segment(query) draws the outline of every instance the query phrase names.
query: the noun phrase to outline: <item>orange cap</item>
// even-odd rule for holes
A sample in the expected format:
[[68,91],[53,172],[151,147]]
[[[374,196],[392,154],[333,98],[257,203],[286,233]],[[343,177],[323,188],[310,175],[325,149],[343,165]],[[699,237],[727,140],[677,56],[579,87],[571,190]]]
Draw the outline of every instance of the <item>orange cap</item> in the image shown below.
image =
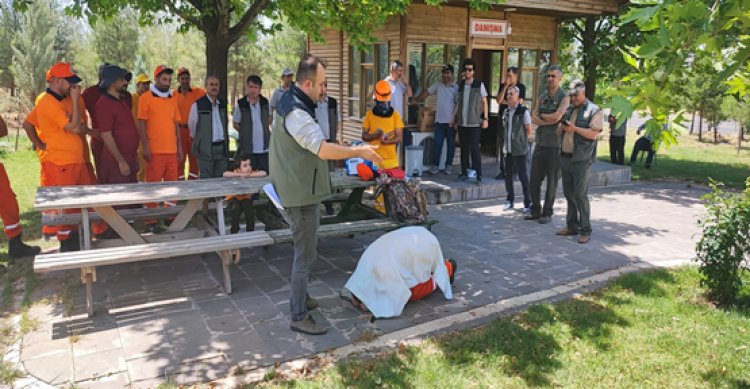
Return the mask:
[[154,79],[156,80],[161,74],[166,72],[170,74],[174,73],[173,69],[170,68],[166,65],[161,65],[157,66],[154,72]]
[[359,163],[357,166],[357,172],[360,179],[364,181],[368,181],[372,180],[374,176],[374,172],[373,171],[369,166],[364,163]]
[[81,81],[73,69],[71,64],[63,62],[57,62],[48,70],[46,76],[46,80],[49,81],[54,77],[59,78],[63,78],[72,83],[77,83]]
[[178,68],[177,73],[178,78],[180,75],[185,74],[191,75],[189,70],[187,68],[183,66],[183,67]]
[[376,100],[382,102],[386,101],[390,101],[391,97],[391,90],[390,85],[386,80],[381,80],[376,83],[375,88],[375,96]]

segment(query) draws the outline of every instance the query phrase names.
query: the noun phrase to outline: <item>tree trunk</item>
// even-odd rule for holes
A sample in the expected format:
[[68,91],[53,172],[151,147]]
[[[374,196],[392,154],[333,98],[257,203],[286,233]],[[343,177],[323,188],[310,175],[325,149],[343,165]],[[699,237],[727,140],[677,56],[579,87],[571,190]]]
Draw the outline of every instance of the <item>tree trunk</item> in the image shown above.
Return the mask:
[[220,92],[219,96],[226,99],[228,94],[228,71],[228,53],[231,43],[228,38],[217,35],[213,35],[206,34],[206,58],[207,74],[217,76],[220,81]]
[[698,112],[700,116],[699,127],[698,137],[699,142],[702,142],[702,132],[703,116],[703,112],[702,110]]
[[718,128],[715,117],[713,123],[713,126],[714,144],[718,144]]
[[739,154],[741,150],[743,138],[744,128],[741,124],[739,127],[738,142],[737,153]]
[[582,37],[583,49],[582,51],[584,56],[583,61],[586,92],[586,96],[590,101],[594,101],[596,94],[597,71],[598,63],[598,59],[594,53],[593,46],[594,48],[596,37],[596,17],[587,17],[584,22],[584,27]]
[[693,134],[695,119],[695,115],[696,117],[695,111],[693,111],[692,116],[690,129],[689,134],[691,135]]

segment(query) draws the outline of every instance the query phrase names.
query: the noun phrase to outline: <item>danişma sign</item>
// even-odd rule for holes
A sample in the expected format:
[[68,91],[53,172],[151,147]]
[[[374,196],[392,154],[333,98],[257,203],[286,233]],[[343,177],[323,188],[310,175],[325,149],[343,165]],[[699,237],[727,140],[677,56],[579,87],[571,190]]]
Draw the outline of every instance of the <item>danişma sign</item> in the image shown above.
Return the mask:
[[509,32],[508,31],[508,22],[505,20],[477,19],[471,18],[470,31],[471,36],[478,37],[505,38]]

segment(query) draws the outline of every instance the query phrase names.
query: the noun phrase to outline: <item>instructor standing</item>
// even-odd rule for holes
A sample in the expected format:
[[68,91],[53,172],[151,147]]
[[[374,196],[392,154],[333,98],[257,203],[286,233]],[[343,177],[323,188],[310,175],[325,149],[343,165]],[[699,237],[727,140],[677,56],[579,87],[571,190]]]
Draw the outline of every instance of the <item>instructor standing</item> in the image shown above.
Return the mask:
[[327,142],[322,130],[315,120],[315,102],[319,97],[321,87],[326,81],[325,67],[319,59],[307,54],[299,63],[296,81],[280,99],[274,113],[273,132],[270,148],[270,169],[275,173],[270,177],[283,207],[282,212],[293,233],[294,256],[291,279],[291,291],[290,306],[292,317],[291,330],[318,336],[327,332],[327,328],[313,319],[308,313],[308,309],[314,309],[318,304],[307,295],[307,282],[311,267],[317,256],[317,245],[320,202],[331,195],[330,175],[327,160],[332,160],[359,157],[378,162],[383,162],[372,146],[349,147]]

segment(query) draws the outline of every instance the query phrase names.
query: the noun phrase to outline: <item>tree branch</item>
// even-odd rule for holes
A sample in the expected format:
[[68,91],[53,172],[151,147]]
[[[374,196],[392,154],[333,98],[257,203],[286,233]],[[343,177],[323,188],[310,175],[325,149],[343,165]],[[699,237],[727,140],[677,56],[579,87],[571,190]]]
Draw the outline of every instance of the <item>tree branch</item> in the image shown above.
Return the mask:
[[578,27],[577,21],[573,21],[573,23],[572,24],[576,31],[577,30],[579,34],[579,35],[577,38],[574,34],[574,38],[575,37],[580,41],[582,42],[584,34],[585,34],[584,30],[579,26]]
[[247,29],[253,22],[257,20],[257,16],[265,9],[267,8],[270,2],[269,0],[255,0],[252,5],[242,16],[235,26],[230,27],[228,37],[231,42],[235,42]]
[[[167,8],[173,13],[181,18],[186,22],[194,25],[201,30],[204,30],[203,22],[199,19],[191,15],[183,9],[178,8],[175,4],[174,0],[164,2]],[[195,4],[191,1],[190,3],[195,7]]]

